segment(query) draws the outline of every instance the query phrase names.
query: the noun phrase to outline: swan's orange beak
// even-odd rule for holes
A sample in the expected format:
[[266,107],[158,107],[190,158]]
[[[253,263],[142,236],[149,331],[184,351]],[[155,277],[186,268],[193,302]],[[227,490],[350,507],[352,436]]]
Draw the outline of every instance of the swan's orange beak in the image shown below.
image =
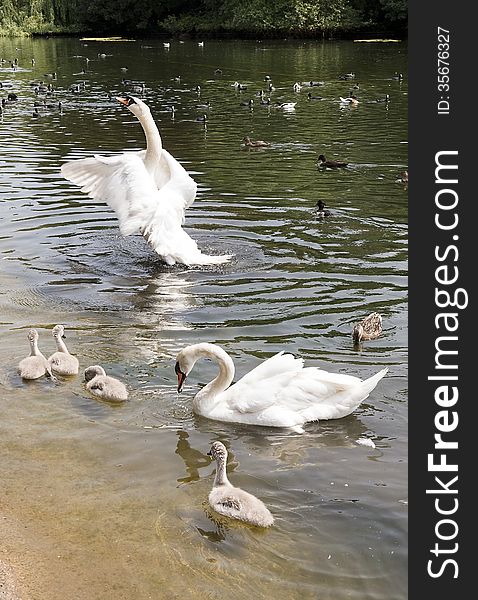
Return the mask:
[[186,375],[183,373],[179,373],[178,376],[178,386],[177,390],[179,394],[180,393],[182,392],[184,382],[186,378]]
[[182,390],[184,382],[186,378],[186,374],[181,371],[180,367],[178,362],[176,362],[175,369],[178,379],[178,386],[177,391],[179,394]]
[[128,106],[128,99],[123,97],[116,97],[116,100],[122,104],[126,106]]

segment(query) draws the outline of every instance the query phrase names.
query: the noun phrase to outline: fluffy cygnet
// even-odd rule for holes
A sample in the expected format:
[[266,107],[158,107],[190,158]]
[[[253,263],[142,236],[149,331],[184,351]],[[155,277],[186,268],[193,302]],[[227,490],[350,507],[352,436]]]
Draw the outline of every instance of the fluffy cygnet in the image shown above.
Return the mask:
[[37,379],[45,375],[52,377],[52,374],[47,360],[43,354],[39,351],[38,344],[39,335],[36,329],[30,329],[28,333],[28,338],[30,345],[30,355],[19,362],[18,371],[21,377],[26,380],[32,380]]
[[66,376],[73,375],[77,375],[79,371],[79,362],[77,358],[70,354],[64,341],[62,339],[66,337],[64,333],[64,325],[57,325],[52,329],[52,334],[57,346],[57,351],[48,358],[48,362],[51,368],[51,370],[57,374]]
[[263,502],[251,494],[239,488],[232,486],[227,477],[226,473],[227,451],[224,445],[217,441],[212,444],[209,454],[217,461],[216,474],[212,490],[209,495],[209,504],[215,511],[222,515],[242,521],[260,527],[268,527],[273,524],[274,518]]
[[84,373],[86,384],[86,388],[94,395],[104,400],[117,402],[127,400],[128,396],[127,390],[124,384],[117,379],[106,375],[105,371],[100,365],[95,365],[87,368]]

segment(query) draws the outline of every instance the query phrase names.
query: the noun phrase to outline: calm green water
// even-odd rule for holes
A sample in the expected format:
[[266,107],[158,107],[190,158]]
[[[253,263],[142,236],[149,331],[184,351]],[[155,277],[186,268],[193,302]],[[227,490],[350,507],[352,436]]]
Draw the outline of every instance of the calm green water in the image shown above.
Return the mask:
[[[20,98],[6,107],[0,125],[0,284],[0,407],[1,413],[0,512],[24,528],[22,542],[11,536],[2,545],[30,568],[36,599],[229,598],[394,600],[406,598],[407,456],[407,190],[395,180],[407,164],[407,50],[404,44],[223,41],[172,43],[167,51],[161,41],[85,44],[76,39],[0,40],[0,56],[19,59],[20,70],[0,69],[2,98],[13,90]],[[165,146],[189,171],[199,184],[198,198],[187,214],[186,227],[204,251],[235,254],[233,262],[222,268],[167,268],[158,261],[141,237],[120,238],[116,217],[106,206],[89,199],[61,177],[58,167],[67,159],[145,147],[142,129],[131,114],[107,96],[126,90],[122,77],[146,82],[145,98],[158,122]],[[212,422],[192,415],[191,400],[197,388],[215,376],[213,363],[199,362],[182,396],[175,393],[174,356],[184,345],[202,341],[218,342],[233,356],[239,377],[275,352],[286,349],[325,369],[366,377],[387,365],[391,371],[365,403],[347,419],[308,425],[305,434]],[[87,395],[79,378],[55,384],[45,380],[25,384],[16,376],[16,363],[28,353],[26,331],[33,326],[40,331],[40,348],[48,355],[54,348],[50,330],[57,322],[67,325],[67,343],[83,367],[99,363],[131,389],[131,399],[121,408],[99,403]],[[264,532],[212,518],[205,503],[215,472],[205,453],[217,438],[230,448],[230,480],[260,497],[276,516],[276,526]],[[383,313],[384,336],[358,350],[352,346],[350,325],[373,310]],[[29,82],[55,70],[56,96],[32,119],[34,97]],[[272,101],[297,101],[293,113],[259,106],[255,93],[266,88],[265,75],[273,79]],[[338,98],[349,95],[350,82],[338,81],[339,74],[357,72],[359,107],[339,107]],[[351,161],[348,170],[319,172],[314,165],[318,154]],[[294,81],[325,80],[326,85],[311,90],[325,99],[308,102],[306,89],[293,93]],[[272,142],[269,149],[257,151],[240,148],[244,135]],[[315,218],[312,209],[320,197],[334,213],[325,222]],[[194,121],[202,112],[195,104],[211,101],[207,126]],[[85,80],[86,88],[77,95],[69,91],[70,84]],[[355,443],[364,436],[375,440],[375,449]],[[248,91],[235,92],[235,80],[248,85]],[[395,71],[406,74],[403,83],[392,79]],[[254,111],[240,105],[255,97]],[[373,102],[389,93],[390,105]]]

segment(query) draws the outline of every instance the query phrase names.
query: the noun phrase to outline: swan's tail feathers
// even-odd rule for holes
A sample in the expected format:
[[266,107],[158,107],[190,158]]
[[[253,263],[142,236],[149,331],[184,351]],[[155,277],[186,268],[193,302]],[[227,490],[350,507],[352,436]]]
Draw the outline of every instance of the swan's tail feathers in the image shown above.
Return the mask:
[[346,416],[354,411],[370,394],[375,388],[381,379],[385,376],[388,371],[387,367],[366,380],[361,381],[359,385],[355,386],[346,392],[341,394],[342,398],[341,397],[342,402],[339,401],[337,406],[339,409],[341,403],[344,414],[340,416]]
[[362,393],[365,394],[362,399],[365,399],[377,385],[380,380],[387,374],[389,368],[385,368],[377,373],[371,377],[361,382]]
[[204,254],[198,250],[190,253],[160,246],[153,249],[169,265],[173,265],[177,263],[187,265],[185,266],[219,265],[228,262],[234,255],[210,255]]
[[207,255],[200,252],[197,260],[190,264],[201,265],[217,265],[227,263],[234,255]]
[[385,368],[366,380],[343,387],[328,399],[309,407],[301,413],[306,422],[320,420],[324,420],[342,418],[352,413],[369,395],[389,370]]
[[[173,265],[177,263],[188,266],[199,265],[215,265],[222,264],[230,260],[233,255],[211,255],[203,254],[198,247],[196,242],[182,229],[177,221],[173,222],[167,219],[157,219],[148,227],[141,230],[143,236],[154,251],[169,265]],[[165,227],[165,220],[170,226]]]

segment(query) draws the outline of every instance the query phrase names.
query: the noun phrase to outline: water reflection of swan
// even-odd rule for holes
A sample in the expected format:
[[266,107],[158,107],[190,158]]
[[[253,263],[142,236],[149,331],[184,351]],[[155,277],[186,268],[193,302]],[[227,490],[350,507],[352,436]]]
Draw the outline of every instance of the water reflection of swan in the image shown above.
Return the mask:
[[188,330],[192,327],[182,319],[182,314],[196,305],[196,296],[188,290],[196,283],[174,272],[163,272],[152,276],[147,285],[133,297],[134,308],[137,312],[137,319],[145,325],[159,324],[162,330]]
[[194,202],[197,186],[179,162],[163,148],[159,132],[148,106],[138,98],[127,96],[117,100],[123,104],[139,119],[145,133],[147,146],[145,151],[125,153],[118,156],[107,157],[96,155],[92,158],[71,161],[60,167],[64,177],[81,186],[83,192],[95,199],[106,202],[117,214],[121,233],[126,236],[139,232],[168,265],[179,263],[190,265],[220,264],[229,260],[230,255],[212,256],[201,253],[195,241],[181,228],[185,218],[185,210]]
[[[239,440],[248,455],[255,455],[275,461],[281,470],[293,469],[297,470],[307,466],[308,461],[307,457],[310,451],[327,451],[338,448],[353,448],[357,446],[357,440],[361,438],[378,439],[356,413],[337,421],[323,421],[308,426],[306,436],[275,428],[252,428],[246,425],[207,420],[195,414],[194,423],[194,429],[203,436],[215,439],[219,439],[229,447],[233,444],[237,445]],[[228,461],[228,470],[233,471],[239,463],[237,459]]]
[[136,322],[139,326],[136,336],[136,352],[141,353],[143,360],[150,364],[156,363],[158,356],[158,337],[157,332],[161,331],[160,338],[161,348],[159,353],[169,358],[177,351],[177,332],[190,330],[192,326],[188,319],[187,314],[199,301],[194,293],[190,289],[195,285],[195,281],[188,278],[188,273],[178,273],[174,271],[161,271],[152,274],[146,286],[135,294],[132,299]]
[[200,479],[199,473],[199,469],[209,466],[210,461],[206,454],[190,446],[189,435],[185,430],[181,430],[177,431],[178,439],[175,453],[179,455],[183,460],[185,464],[188,476],[177,479],[178,483],[189,483]]
[[136,309],[145,309],[155,314],[156,319],[158,315],[174,315],[194,306],[194,296],[187,290],[196,283],[179,274],[174,272],[165,271],[157,273],[153,273],[145,287],[135,295],[134,302]]
[[231,386],[235,371],[233,361],[221,347],[208,343],[199,343],[187,347],[178,354],[175,369],[178,379],[178,393],[182,390],[185,379],[200,357],[213,359],[219,366],[219,375],[195,395],[192,406],[196,413],[214,420],[243,423],[263,426],[289,428],[300,433],[304,431],[302,426],[308,422],[342,418],[352,413],[371,392],[389,369],[384,369],[364,381],[354,376],[327,372],[315,367],[303,368],[303,359],[297,359],[292,355],[281,352],[265,361]]

